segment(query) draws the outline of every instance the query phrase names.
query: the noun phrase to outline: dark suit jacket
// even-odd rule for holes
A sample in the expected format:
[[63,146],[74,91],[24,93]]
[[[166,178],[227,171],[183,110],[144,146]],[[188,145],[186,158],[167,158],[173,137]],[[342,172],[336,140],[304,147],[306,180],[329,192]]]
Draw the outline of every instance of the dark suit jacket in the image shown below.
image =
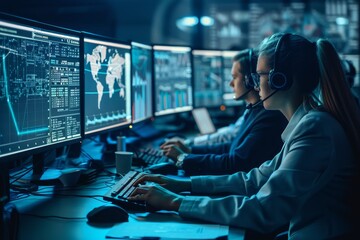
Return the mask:
[[248,171],[255,167],[257,167],[267,160],[272,159],[280,150],[283,144],[281,137],[281,133],[285,128],[288,122],[281,112],[266,110],[261,106],[251,109],[250,110],[236,137],[232,143],[225,143],[206,146],[196,146],[192,147],[192,154],[190,154],[184,159],[183,166],[186,175],[210,175],[231,174],[240,171]]

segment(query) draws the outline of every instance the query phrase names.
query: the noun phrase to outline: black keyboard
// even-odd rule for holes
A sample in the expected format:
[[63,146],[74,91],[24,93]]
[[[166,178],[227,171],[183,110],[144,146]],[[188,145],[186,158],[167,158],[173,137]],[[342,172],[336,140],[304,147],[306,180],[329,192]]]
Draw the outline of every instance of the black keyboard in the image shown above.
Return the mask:
[[150,166],[154,164],[162,163],[172,161],[171,159],[163,155],[163,154],[162,150],[158,149],[150,148],[142,148],[138,150],[138,153],[137,158],[141,159],[144,163],[145,166]]
[[141,175],[142,177],[142,173],[135,171],[130,171],[118,181],[103,197],[104,200],[112,202],[114,204],[124,208],[124,209],[132,211],[146,211],[150,210],[147,207],[145,202],[141,201],[131,201],[127,200],[127,197],[131,195],[131,193],[137,188],[131,185],[134,183]]

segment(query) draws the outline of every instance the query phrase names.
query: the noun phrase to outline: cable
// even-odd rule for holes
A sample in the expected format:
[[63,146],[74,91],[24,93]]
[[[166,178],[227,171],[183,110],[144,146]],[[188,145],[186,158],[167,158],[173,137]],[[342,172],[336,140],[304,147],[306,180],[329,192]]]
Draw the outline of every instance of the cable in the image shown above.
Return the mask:
[[52,215],[46,215],[48,216],[44,215],[42,215],[44,216],[40,215],[25,213],[21,213],[21,215],[36,217],[41,218],[55,218],[67,220],[83,220],[88,218],[84,217],[68,217]]
[[[28,170],[28,168],[24,167],[23,168],[23,169],[18,171],[12,175],[9,176],[12,178],[13,178],[23,173],[23,172]],[[12,171],[16,172],[15,171],[14,168]],[[32,168],[31,166],[30,168]]]
[[16,182],[31,171],[33,170],[33,167],[31,167],[22,174],[14,180],[11,182],[10,183],[11,186],[14,182]]

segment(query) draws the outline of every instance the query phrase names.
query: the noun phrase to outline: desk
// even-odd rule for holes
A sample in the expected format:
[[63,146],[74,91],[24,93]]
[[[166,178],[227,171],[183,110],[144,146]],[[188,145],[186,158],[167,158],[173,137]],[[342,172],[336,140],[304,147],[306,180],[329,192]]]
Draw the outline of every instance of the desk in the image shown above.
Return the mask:
[[[29,196],[29,197],[13,201],[20,213],[20,220],[18,238],[20,240],[56,240],[105,239],[105,235],[114,224],[107,224],[91,225],[87,223],[86,214],[95,207],[111,203],[103,201],[101,197],[93,198],[62,196],[51,196],[55,189],[52,187],[41,187],[38,193],[49,194],[50,196]],[[110,183],[114,183],[114,178],[109,176],[102,176],[97,179],[97,181],[90,184],[72,188],[63,189],[59,192],[57,189],[56,193],[71,195],[101,195],[108,191]],[[186,222],[176,214],[171,212],[160,212],[158,213],[130,213],[129,221],[139,222],[140,225],[142,221],[157,222],[173,221],[178,222]],[[229,240],[239,240],[244,239],[244,231],[240,229],[230,228]],[[75,219],[43,218],[27,215],[25,214],[31,214],[43,216],[60,216],[70,218],[80,218]]]

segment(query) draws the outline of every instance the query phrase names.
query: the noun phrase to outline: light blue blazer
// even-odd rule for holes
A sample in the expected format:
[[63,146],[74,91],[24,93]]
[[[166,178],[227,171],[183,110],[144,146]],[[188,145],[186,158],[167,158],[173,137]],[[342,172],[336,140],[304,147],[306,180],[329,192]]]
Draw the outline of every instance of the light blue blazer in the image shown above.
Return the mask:
[[264,163],[258,168],[252,169],[249,173],[239,172],[231,175],[191,177],[192,192],[205,195],[213,194],[225,196],[220,198],[186,196],[180,206],[179,212],[180,216],[200,219],[216,223],[229,225],[254,230],[265,233],[273,231],[280,227],[290,223],[289,234],[289,239],[326,239],[344,234],[350,231],[353,223],[350,218],[352,210],[347,200],[353,196],[352,181],[356,174],[354,157],[348,140],[342,127],[337,120],[328,113],[314,110],[308,111],[302,104],[292,117],[282,135],[284,145],[281,151],[271,160]]

